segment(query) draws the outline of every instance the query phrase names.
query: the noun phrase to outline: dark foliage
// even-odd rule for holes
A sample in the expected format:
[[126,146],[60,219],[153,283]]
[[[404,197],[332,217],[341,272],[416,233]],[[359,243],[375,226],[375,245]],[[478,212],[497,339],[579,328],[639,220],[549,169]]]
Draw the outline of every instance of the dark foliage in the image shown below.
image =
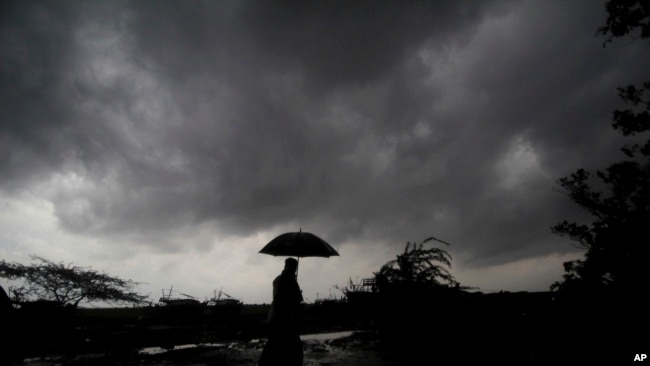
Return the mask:
[[445,250],[435,247],[425,248],[423,244],[434,240],[449,245],[445,242],[431,237],[419,244],[407,242],[403,253],[398,255],[395,259],[388,262],[382,266],[379,272],[375,274],[379,287],[386,283],[394,285],[417,285],[424,287],[456,286],[458,284],[453,277],[445,267],[451,267],[451,257]]
[[643,0],[611,0],[606,3],[606,8],[608,15],[605,25],[598,29],[598,34],[607,37],[606,43],[611,42],[614,37],[630,36],[634,38],[640,38],[644,39],[650,37],[650,2]]
[[[560,179],[559,183],[573,201],[595,217],[594,221],[588,225],[564,221],[552,228],[553,232],[570,238],[581,247],[586,249],[585,259],[565,263],[566,274],[563,282],[554,284],[554,288],[563,289],[579,286],[586,286],[594,289],[610,286],[629,289],[640,288],[648,277],[646,262],[650,240],[646,227],[650,220],[650,139],[641,144],[637,143],[622,147],[627,159],[611,165],[603,171],[598,171],[594,174],[582,169],[566,177]],[[615,111],[613,127],[628,137],[650,131],[650,120],[648,116],[650,104],[644,94],[650,83],[646,83],[643,88],[638,89],[631,86],[621,90],[621,97],[636,107],[641,107],[641,111]],[[604,189],[596,189],[599,185]]]
[[55,263],[41,257],[31,256],[34,261],[31,265],[25,265],[18,263],[9,263],[4,260],[0,262],[0,277],[24,282],[22,286],[10,290],[16,300],[21,301],[48,301],[63,305],[69,305],[75,307],[81,302],[103,301],[113,303],[140,303],[147,298],[134,291],[139,283],[131,280],[125,280],[115,277],[87,268],[75,266],[71,264]]
[[[596,218],[589,225],[564,221],[551,228],[554,233],[568,237],[580,247],[586,249],[585,258],[565,263],[565,274],[563,280],[552,285],[552,289],[565,293],[591,298],[605,294],[615,295],[616,299],[629,299],[635,302],[635,293],[646,286],[650,273],[647,263],[650,241],[647,226],[650,221],[650,140],[647,135],[650,130],[650,81],[639,86],[631,85],[618,89],[620,98],[630,107],[624,110],[616,110],[613,115],[613,128],[624,136],[633,138],[635,142],[622,148],[625,158],[601,171],[591,172],[581,169],[567,177],[561,178],[558,182],[572,200]],[[614,37],[629,36],[645,38],[649,37],[650,3],[642,1],[617,0],[608,2],[606,6],[608,17],[606,25],[599,29],[599,33],[608,37],[608,43]]]

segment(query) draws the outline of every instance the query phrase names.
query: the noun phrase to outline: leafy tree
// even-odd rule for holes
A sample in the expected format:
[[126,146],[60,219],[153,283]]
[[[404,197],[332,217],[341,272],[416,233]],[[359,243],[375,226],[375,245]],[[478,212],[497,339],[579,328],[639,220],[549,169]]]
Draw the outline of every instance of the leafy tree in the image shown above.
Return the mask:
[[446,267],[451,267],[451,256],[445,250],[435,247],[425,248],[424,244],[430,241],[434,240],[447,245],[449,244],[433,237],[429,237],[419,244],[407,242],[403,253],[398,255],[395,259],[388,262],[382,266],[379,272],[375,274],[377,278],[379,287],[386,283],[427,287],[452,287],[458,285]]
[[[650,221],[650,140],[646,134],[650,129],[650,82],[646,82],[640,86],[631,85],[618,89],[619,95],[631,108],[623,110],[616,110],[613,115],[613,128],[625,136],[637,138],[637,142],[622,147],[626,159],[611,165],[603,171],[589,172],[581,168],[569,176],[560,179],[558,183],[568,194],[569,198],[596,218],[590,225],[564,221],[551,228],[554,233],[568,237],[579,247],[586,249],[585,259],[566,262],[564,280],[552,284],[552,289],[571,292],[588,292],[595,293],[613,290],[621,294],[630,294],[645,287],[650,276],[647,264],[650,240],[647,228]],[[641,1],[613,0],[607,3],[608,18],[606,25],[599,29],[599,33],[609,37],[607,43],[614,37],[624,36],[629,34],[643,38],[650,36],[649,26],[650,18],[650,3]]]
[[[581,169],[567,177],[561,178],[559,182],[572,200],[593,215],[596,219],[589,225],[580,224],[564,221],[552,228],[555,233],[571,238],[578,246],[586,249],[585,259],[565,263],[565,273],[564,282],[554,284],[554,288],[574,287],[580,284],[596,289],[605,286],[638,286],[649,277],[646,269],[648,249],[650,242],[647,227],[650,222],[650,139],[643,144],[633,144],[622,148],[628,159],[611,165],[604,171],[598,171],[594,174]],[[647,115],[650,110],[650,98],[643,99],[643,92],[634,91],[630,97],[630,87],[621,90],[621,97],[637,106],[642,105],[645,109],[638,113],[627,111],[616,111],[614,127],[627,136],[650,131],[650,120]],[[646,83],[645,88],[650,87],[650,83]]]
[[629,35],[633,38],[639,37],[642,39],[650,37],[650,2],[643,0],[611,0],[606,3],[606,9],[608,16],[605,25],[598,29],[598,33],[608,38],[605,43],[611,42],[614,37],[620,37]]
[[13,294],[18,296],[20,301],[31,300],[41,300],[54,301],[62,305],[70,305],[75,307],[82,302],[103,301],[111,303],[141,303],[147,298],[134,291],[140,283],[107,275],[88,268],[75,266],[71,264],[55,263],[37,256],[31,256],[34,261],[31,265],[25,265],[18,263],[9,263],[4,260],[0,262],[0,277],[12,280],[22,280],[23,286],[10,290]]

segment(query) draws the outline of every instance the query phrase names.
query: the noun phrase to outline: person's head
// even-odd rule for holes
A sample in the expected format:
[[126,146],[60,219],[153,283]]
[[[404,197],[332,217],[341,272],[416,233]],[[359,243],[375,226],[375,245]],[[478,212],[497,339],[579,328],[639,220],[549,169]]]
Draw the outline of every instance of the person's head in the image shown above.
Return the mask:
[[285,261],[285,265],[284,270],[289,272],[292,273],[296,273],[298,266],[298,262],[296,259],[292,258],[287,258]]

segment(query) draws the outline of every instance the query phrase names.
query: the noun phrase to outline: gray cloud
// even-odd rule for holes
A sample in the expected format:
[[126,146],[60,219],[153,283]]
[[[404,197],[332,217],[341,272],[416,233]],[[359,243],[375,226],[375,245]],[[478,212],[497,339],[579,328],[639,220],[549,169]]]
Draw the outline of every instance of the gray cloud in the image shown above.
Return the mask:
[[3,191],[37,190],[53,203],[59,223],[67,230],[89,236],[133,236],[169,251],[181,250],[183,244],[162,239],[202,223],[214,223],[227,235],[243,235],[285,224],[306,228],[341,243],[369,242],[402,244],[434,235],[445,239],[477,266],[571,249],[555,244],[548,228],[567,213],[578,214],[555,188],[554,180],[580,167],[598,167],[616,153],[620,143],[608,123],[616,102],[615,87],[647,77],[643,62],[648,52],[631,44],[603,49],[594,32],[604,19],[604,10],[597,3],[441,2],[373,2],[372,6],[332,2],[168,2],[69,3],[7,2],[0,35],[8,50],[0,55],[2,115],[0,182]]

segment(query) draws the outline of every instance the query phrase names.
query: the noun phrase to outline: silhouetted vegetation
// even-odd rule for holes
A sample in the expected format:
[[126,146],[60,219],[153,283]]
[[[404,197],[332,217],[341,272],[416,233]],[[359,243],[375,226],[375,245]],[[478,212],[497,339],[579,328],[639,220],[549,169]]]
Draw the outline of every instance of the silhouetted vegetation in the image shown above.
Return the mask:
[[[606,355],[622,357],[627,356],[632,361],[633,352],[644,347],[644,341],[631,330],[635,324],[644,324],[648,321],[647,308],[649,304],[644,294],[650,274],[648,260],[650,237],[646,228],[650,222],[650,140],[647,135],[650,130],[650,81],[639,85],[630,85],[618,89],[619,96],[630,108],[613,112],[613,128],[624,136],[632,138],[633,142],[623,147],[624,159],[596,172],[581,169],[558,181],[570,199],[594,217],[591,223],[586,224],[564,221],[551,228],[554,233],[570,238],[575,245],[586,250],[584,258],[564,263],[565,273],[562,280],[551,285],[558,299],[555,317],[559,329],[571,329],[570,333],[562,330],[557,337],[558,342],[575,359],[590,357],[601,359]],[[644,39],[649,37],[650,9],[648,1],[610,0],[606,5],[608,16],[606,24],[597,31],[607,38],[605,45],[618,37],[627,36]],[[617,336],[617,341],[607,341],[612,334]],[[587,352],[588,349],[598,349],[597,355]]]
[[356,284],[351,281],[342,291],[346,294],[347,304],[336,307],[337,303],[327,304],[331,308],[344,309],[349,323],[360,329],[370,329],[378,333],[384,349],[398,350],[400,364],[421,364],[423,359],[445,363],[467,363],[493,361],[504,363],[516,362],[525,364],[551,362],[561,358],[566,349],[556,344],[558,338],[546,336],[563,326],[565,319],[558,317],[559,310],[551,292],[504,292],[485,294],[456,281],[449,271],[452,259],[451,255],[444,249],[426,246],[433,241],[449,244],[434,238],[429,238],[420,243],[407,243],[404,251],[381,267],[372,278],[365,279]]
[[[631,85],[618,89],[620,98],[631,108],[614,112],[613,128],[623,135],[636,138],[635,143],[622,147],[625,159],[609,166],[603,171],[589,172],[581,168],[569,176],[560,179],[558,183],[568,194],[569,198],[596,218],[589,224],[581,224],[565,220],[552,228],[555,233],[568,237],[579,247],[586,249],[585,259],[565,262],[565,273],[563,281],[553,284],[552,288],[566,294],[578,294],[582,296],[607,293],[619,297],[630,297],[646,286],[650,273],[647,264],[650,239],[647,229],[650,218],[650,140],[647,135],[650,130],[650,82],[646,82],[640,86]],[[636,35],[646,39],[649,35],[650,14],[647,2],[635,1],[608,1],[607,6],[608,16],[607,25],[599,29],[600,33],[610,38],[624,36],[639,31]],[[639,143],[639,136],[645,134],[643,143]]]
[[55,263],[37,256],[31,256],[34,261],[31,265],[25,265],[18,263],[9,263],[4,260],[0,262],[0,277],[8,279],[21,281],[22,285],[16,288],[10,288],[10,292],[15,302],[29,302],[38,301],[42,303],[49,302],[58,305],[66,305],[76,307],[82,302],[102,301],[116,304],[133,303],[137,304],[143,302],[147,296],[138,294],[135,290],[139,283],[131,280],[126,280],[87,268],[75,266],[73,264]]
[[[623,151],[628,159],[611,165],[604,171],[597,171],[595,175],[581,168],[568,177],[561,178],[559,182],[571,199],[596,218],[590,225],[579,224],[565,221],[553,227],[555,233],[569,237],[579,246],[586,249],[585,259],[565,263],[566,274],[562,282],[554,284],[554,288],[561,290],[601,290],[608,288],[629,291],[641,288],[648,277],[646,262],[649,239],[646,228],[650,218],[650,139],[642,145],[637,143],[623,147]],[[615,111],[613,127],[627,137],[650,131],[650,95],[644,95],[650,88],[650,83],[645,83],[643,89],[632,86],[619,89],[619,95],[627,102],[642,110],[637,112],[632,110]]]
[[384,286],[389,284],[407,286],[416,286],[427,288],[444,286],[446,287],[459,285],[445,267],[450,267],[452,258],[445,250],[435,247],[425,248],[424,244],[431,241],[437,241],[447,245],[449,244],[433,237],[429,237],[419,244],[407,242],[404,252],[382,266],[378,273],[374,274],[377,280],[378,286]]
[[642,0],[609,0],[606,4],[606,9],[608,16],[605,25],[598,29],[598,34],[602,35],[606,37],[606,43],[611,42],[615,37],[631,36],[633,39],[638,38],[644,39],[650,37],[650,2]]

